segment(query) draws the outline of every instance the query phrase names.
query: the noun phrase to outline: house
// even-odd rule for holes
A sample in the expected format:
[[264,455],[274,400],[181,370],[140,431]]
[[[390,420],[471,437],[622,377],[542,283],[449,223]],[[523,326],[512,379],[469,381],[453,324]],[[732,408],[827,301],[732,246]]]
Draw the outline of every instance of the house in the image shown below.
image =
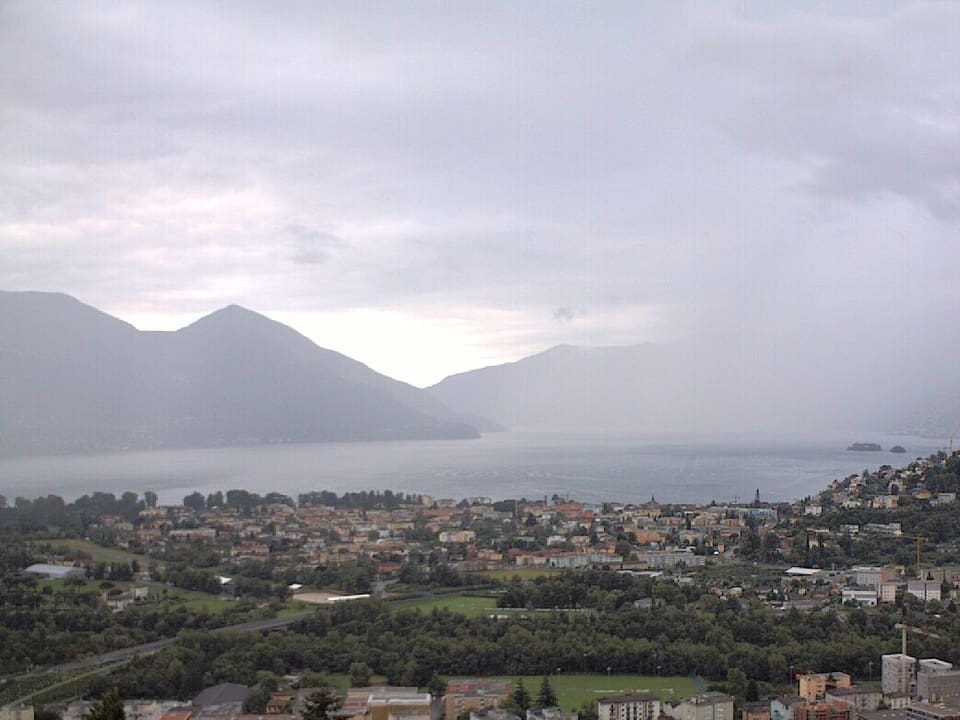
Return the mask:
[[292,706],[295,696],[292,692],[273,692],[265,706],[266,713],[272,715],[278,715],[288,712]]
[[148,598],[149,588],[148,586],[133,587],[126,586],[107,589],[100,597],[110,610],[114,612],[120,612],[138,600],[142,600]]
[[657,720],[661,713],[661,703],[654,695],[645,693],[599,698],[598,703],[598,720]]
[[794,720],[795,708],[804,702],[800,697],[788,696],[786,697],[779,697],[773,698],[770,702],[770,714],[771,720]]
[[740,707],[740,720],[771,720],[771,711],[770,704],[762,701],[745,703]]

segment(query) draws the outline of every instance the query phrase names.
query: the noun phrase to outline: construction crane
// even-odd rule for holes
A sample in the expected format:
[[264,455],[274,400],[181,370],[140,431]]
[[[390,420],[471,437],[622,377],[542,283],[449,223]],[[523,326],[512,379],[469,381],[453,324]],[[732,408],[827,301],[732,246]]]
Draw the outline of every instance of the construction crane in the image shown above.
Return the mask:
[[928,538],[927,536],[902,534],[899,537],[917,541],[916,542],[916,565],[917,577],[922,579],[920,568],[921,546]]
[[902,630],[902,643],[901,647],[902,653],[905,657],[907,654],[907,632],[909,631],[920,635],[940,639],[940,635],[926,631],[921,628],[901,623],[895,623],[894,628]]

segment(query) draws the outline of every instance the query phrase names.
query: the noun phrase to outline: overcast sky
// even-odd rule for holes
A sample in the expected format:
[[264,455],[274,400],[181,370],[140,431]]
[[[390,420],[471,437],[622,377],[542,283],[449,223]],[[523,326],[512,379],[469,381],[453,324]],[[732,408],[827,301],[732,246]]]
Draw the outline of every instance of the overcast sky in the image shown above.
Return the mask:
[[960,3],[586,2],[117,2],[4,2],[0,10],[0,288],[63,291],[144,328],[176,328],[226,304],[237,303],[288,323],[318,342],[413,384],[433,383],[449,373],[512,359],[564,342],[604,345],[667,340],[705,333],[741,333],[775,325],[789,330],[878,319],[902,323],[938,321],[960,310]]

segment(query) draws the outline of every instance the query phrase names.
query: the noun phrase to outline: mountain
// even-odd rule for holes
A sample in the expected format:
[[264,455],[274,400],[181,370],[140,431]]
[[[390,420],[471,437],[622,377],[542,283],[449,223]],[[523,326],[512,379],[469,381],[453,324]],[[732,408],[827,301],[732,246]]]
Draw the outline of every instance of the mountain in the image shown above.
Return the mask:
[[[488,417],[513,429],[592,430],[698,433],[814,433],[861,430],[903,432],[915,427],[918,407],[929,413],[946,398],[955,397],[960,380],[951,349],[960,346],[951,330],[918,328],[898,330],[897,337],[884,337],[845,328],[839,331],[788,335],[773,330],[760,334],[704,338],[666,344],[594,348],[561,345],[518,361],[450,376],[427,390],[450,407]],[[924,431],[934,434],[945,431],[944,423],[928,423]]]
[[379,374],[344,355],[319,347],[289,327],[237,306],[225,307],[176,332],[146,332],[61,294],[0,292],[0,454],[35,454],[132,448],[191,447],[253,443],[469,438],[479,436],[475,426],[424,391]]

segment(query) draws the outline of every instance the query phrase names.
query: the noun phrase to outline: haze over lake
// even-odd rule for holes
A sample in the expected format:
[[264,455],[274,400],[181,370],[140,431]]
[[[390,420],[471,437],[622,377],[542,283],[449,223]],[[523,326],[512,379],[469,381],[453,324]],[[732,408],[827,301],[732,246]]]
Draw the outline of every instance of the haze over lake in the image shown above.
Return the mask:
[[[388,489],[447,497],[536,498],[557,493],[585,501],[643,502],[655,495],[659,502],[696,502],[750,500],[758,487],[764,501],[788,500],[819,492],[831,480],[885,464],[899,466],[946,446],[944,440],[871,434],[841,438],[754,437],[596,436],[522,432],[488,434],[479,440],[302,444],[135,452],[10,459],[0,461],[0,492],[10,499],[55,494],[69,500],[98,490],[112,492],[154,490],[164,503],[175,503],[196,489],[203,494],[240,487],[260,494],[276,490],[292,496],[314,490]],[[883,452],[846,452],[845,447],[853,441],[879,442]],[[894,443],[907,447],[906,455],[887,452]]]

